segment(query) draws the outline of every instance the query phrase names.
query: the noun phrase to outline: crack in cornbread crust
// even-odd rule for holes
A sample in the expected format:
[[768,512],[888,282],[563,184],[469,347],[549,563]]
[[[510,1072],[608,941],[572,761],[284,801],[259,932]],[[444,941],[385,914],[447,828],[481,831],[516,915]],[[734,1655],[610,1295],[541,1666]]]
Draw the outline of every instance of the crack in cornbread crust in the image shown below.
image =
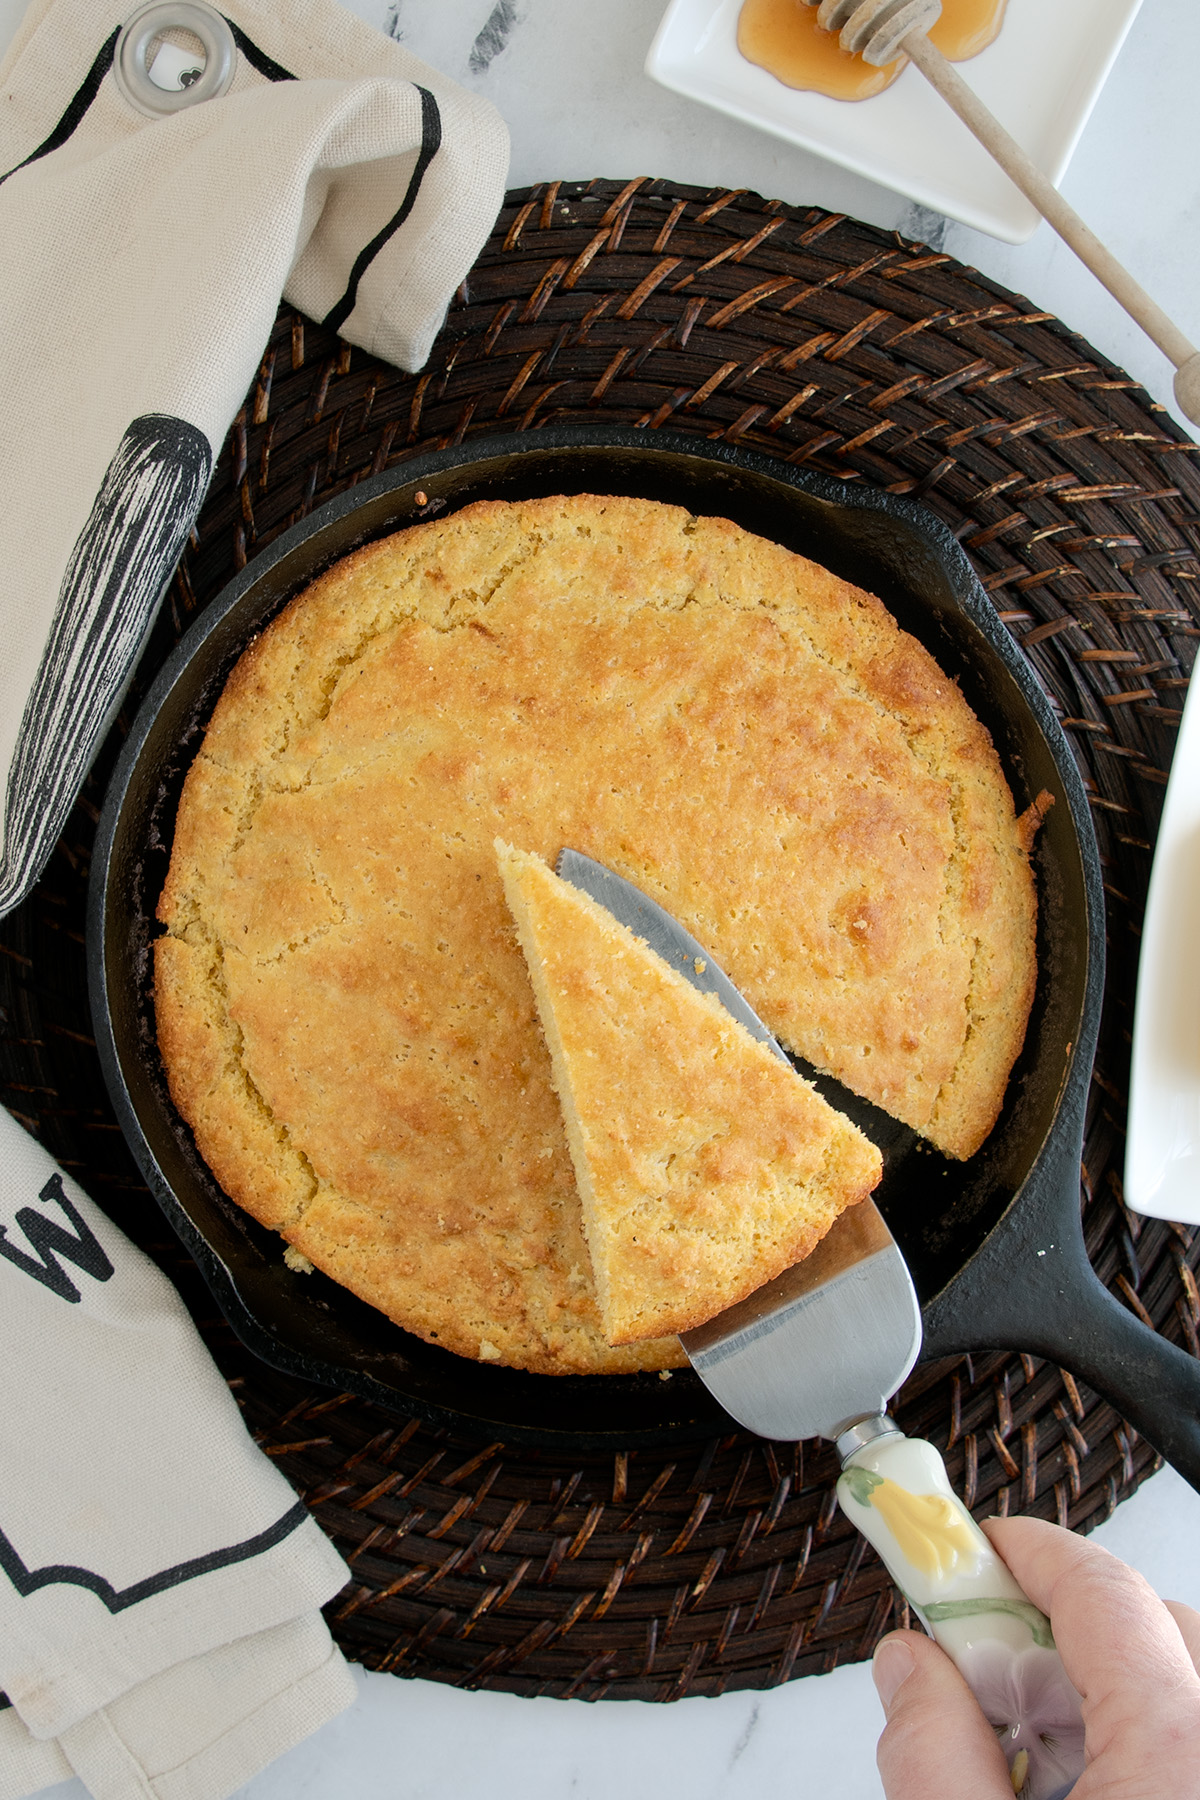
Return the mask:
[[570,1148],[606,1336],[613,1345],[694,1329],[807,1256],[846,1208],[864,1198],[878,1183],[883,1167],[877,1147],[709,995],[701,992],[593,900],[555,875],[542,860],[499,841],[495,845],[505,891],[532,980]]
[[1033,892],[1019,826],[992,745],[952,684],[870,595],[728,523],[628,499],[579,498],[479,505],[356,552],[292,603],[236,666],[181,799],[156,965],[159,1030],[174,1097],[225,1189],[313,1261],[404,1325],[459,1352],[557,1372],[679,1365],[674,1341],[613,1353],[601,1337],[574,1181],[527,977],[490,848],[499,835],[552,859],[567,842],[633,879],[706,944],[780,1039],[957,1155],[969,1155],[994,1123],[1033,988]]

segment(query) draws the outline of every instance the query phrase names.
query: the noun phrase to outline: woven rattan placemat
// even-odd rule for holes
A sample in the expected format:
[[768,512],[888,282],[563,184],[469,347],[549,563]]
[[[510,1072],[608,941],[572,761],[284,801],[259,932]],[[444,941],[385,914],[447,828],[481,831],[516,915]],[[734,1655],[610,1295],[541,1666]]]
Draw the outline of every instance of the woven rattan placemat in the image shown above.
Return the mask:
[[[920,498],[952,528],[1063,719],[1092,797],[1109,905],[1109,974],[1081,1181],[1086,1237],[1097,1270],[1139,1316],[1197,1355],[1199,1245],[1188,1230],[1130,1216],[1120,1189],[1128,1050],[1140,919],[1166,772],[1200,624],[1200,475],[1196,449],[1141,389],[1057,320],[939,253],[819,210],[646,180],[548,185],[512,194],[421,375],[403,376],[285,310],[222,455],[207,503],[130,697],[125,718],[180,631],[257,549],[326,498],[419,450],[560,420],[603,420],[696,433]],[[107,1103],[89,1030],[84,979],[83,904],[92,828],[126,720],[106,746],[37,893],[0,927],[4,1100],[179,1283],[252,1428],[350,1559],[355,1581],[327,1610],[346,1653],[374,1668],[530,1694],[661,1699],[769,1684],[866,1656],[904,1610],[880,1564],[835,1511],[833,1455],[822,1445],[773,1446],[741,1433],[685,1450],[571,1457],[459,1436],[308,1385],[260,1365],[236,1341],[141,1185]],[[1088,1389],[1033,1357],[999,1354],[919,1367],[897,1405],[902,1426],[944,1447],[952,1477],[978,1512],[1028,1511],[1090,1530],[1158,1464],[1153,1452]]]

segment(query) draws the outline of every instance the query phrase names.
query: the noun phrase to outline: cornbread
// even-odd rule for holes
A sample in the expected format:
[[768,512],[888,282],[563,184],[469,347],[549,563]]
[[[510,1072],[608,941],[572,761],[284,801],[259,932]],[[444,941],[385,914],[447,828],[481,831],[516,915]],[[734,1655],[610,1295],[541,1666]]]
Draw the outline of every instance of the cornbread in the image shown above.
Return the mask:
[[841,1212],[873,1190],[883,1172],[880,1154],[861,1132],[731,1016],[713,995],[701,993],[592,899],[556,876],[541,859],[497,843],[502,879],[534,988],[574,1167],[605,1336],[614,1345],[692,1329],[808,1255]]
[[958,1157],[970,1155],[992,1127],[1023,1032],[1034,984],[1034,897],[1021,826],[990,740],[950,680],[874,598],[795,554],[722,521],[631,498],[576,497],[478,504],[357,551],[298,596],[242,656],[219,702],[181,797],[154,965],[159,1039],[174,1099],[226,1192],[314,1263],[414,1332],[460,1353],[554,1373],[668,1367],[683,1361],[674,1338],[611,1349],[601,1329],[576,1185],[529,978],[504,897],[492,843],[499,836],[551,861],[568,844],[630,878],[701,940],[780,1040]]

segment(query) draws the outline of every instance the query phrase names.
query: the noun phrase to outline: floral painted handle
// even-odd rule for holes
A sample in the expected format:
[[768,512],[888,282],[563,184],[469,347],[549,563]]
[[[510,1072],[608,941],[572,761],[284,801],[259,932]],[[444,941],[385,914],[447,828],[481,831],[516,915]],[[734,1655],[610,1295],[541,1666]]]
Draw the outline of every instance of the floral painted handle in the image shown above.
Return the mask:
[[939,1451],[925,1440],[905,1438],[885,1417],[870,1423],[885,1428],[845,1456],[837,1493],[843,1512],[873,1545],[917,1616],[960,1669],[1001,1741],[1009,1763],[1014,1792],[1025,1800],[1063,1800],[1084,1770],[1084,1735],[1079,1696],[1067,1676],[1055,1647],[1049,1620],[1030,1602],[951,1487]]

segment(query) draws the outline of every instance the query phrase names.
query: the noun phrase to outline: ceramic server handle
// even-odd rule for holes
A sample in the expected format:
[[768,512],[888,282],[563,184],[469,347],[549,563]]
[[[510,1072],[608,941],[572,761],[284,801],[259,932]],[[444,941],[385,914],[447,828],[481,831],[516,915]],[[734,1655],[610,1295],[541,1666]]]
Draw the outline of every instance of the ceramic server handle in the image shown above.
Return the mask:
[[942,1458],[933,1444],[895,1432],[877,1438],[847,1456],[838,1485],[839,1503],[850,1520],[870,1541],[923,1624],[958,1666],[999,1736],[1011,1769],[1014,1791],[1026,1800],[1054,1800],[1068,1793],[1085,1766],[1079,1696],[1063,1670],[1047,1618],[1026,1596],[951,1487]]

